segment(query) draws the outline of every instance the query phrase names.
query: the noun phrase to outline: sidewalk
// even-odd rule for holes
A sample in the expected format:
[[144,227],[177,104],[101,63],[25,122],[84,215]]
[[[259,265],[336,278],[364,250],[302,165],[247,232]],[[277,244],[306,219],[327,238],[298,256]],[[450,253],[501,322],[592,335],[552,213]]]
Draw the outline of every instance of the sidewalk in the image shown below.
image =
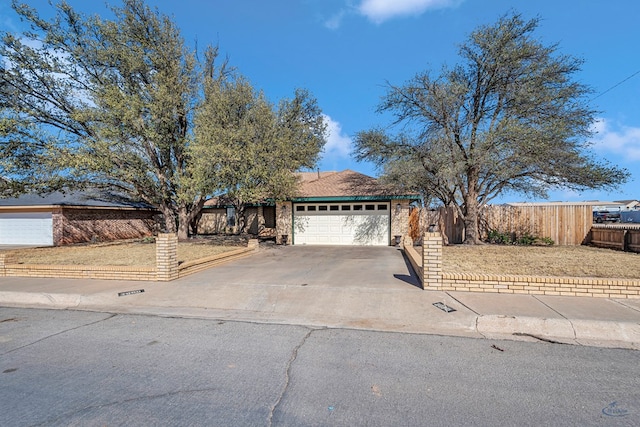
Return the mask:
[[[351,328],[394,332],[434,334],[481,338],[555,342],[583,345],[640,349],[640,299],[611,299],[455,292],[424,291],[412,286],[370,289],[365,286],[259,285],[210,283],[205,276],[197,274],[172,282],[154,282],[19,278],[8,277],[0,279],[0,306],[65,309],[201,318],[269,323],[305,325],[310,327]],[[455,310],[448,313],[433,304],[440,303]],[[145,291],[118,296],[119,292]]]

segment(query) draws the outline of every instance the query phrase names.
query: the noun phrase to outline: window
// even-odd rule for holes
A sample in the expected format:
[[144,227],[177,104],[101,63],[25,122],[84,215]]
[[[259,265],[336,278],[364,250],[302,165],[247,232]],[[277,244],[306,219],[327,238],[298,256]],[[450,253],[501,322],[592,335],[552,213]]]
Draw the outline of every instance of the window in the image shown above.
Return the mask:
[[325,205],[320,205],[318,208],[319,211],[327,211],[328,209],[329,208]]
[[297,212],[301,212],[305,211],[305,206],[296,206],[296,210]]
[[342,211],[349,211],[351,210],[351,206],[349,205],[342,205],[341,208]]
[[353,208],[354,211],[361,211],[363,210],[363,206],[361,205],[354,205]]
[[316,211],[316,206],[308,206],[307,209],[307,211]]
[[378,210],[387,210],[387,205],[385,204],[379,204],[378,206]]
[[235,218],[235,207],[226,207],[227,225],[229,227],[233,227],[236,225]]
[[337,211],[339,210],[339,206],[337,205],[332,205],[328,208],[332,211]]
[[365,210],[370,211],[376,210],[375,209],[375,205],[371,205],[367,204],[369,205],[365,205]]

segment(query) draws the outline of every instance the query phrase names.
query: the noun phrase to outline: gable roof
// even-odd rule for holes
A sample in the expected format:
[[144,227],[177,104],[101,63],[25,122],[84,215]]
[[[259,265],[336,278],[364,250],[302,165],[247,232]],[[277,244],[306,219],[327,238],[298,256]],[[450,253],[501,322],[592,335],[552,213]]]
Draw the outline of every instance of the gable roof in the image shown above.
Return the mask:
[[350,170],[346,170],[339,172],[309,172],[299,173],[300,185],[298,196],[293,200],[310,199],[326,199],[347,198],[351,199],[398,198],[418,199],[420,197],[416,194],[400,194],[388,187],[381,184],[377,179],[361,173]]
[[[310,201],[336,201],[359,200],[384,200],[399,199],[420,200],[420,195],[412,193],[401,193],[383,185],[375,178],[350,170],[338,171],[296,172],[299,182],[297,195],[291,199],[295,202]],[[229,206],[223,196],[212,198],[205,203],[205,208]],[[274,202],[264,201],[269,205]]]

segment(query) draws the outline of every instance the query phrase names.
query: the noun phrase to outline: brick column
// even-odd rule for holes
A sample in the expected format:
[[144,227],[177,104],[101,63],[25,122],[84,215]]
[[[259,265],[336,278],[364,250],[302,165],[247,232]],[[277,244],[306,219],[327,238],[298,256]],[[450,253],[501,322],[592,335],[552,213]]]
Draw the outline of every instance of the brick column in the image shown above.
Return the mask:
[[173,233],[159,233],[156,242],[156,261],[157,281],[170,281],[178,278],[178,264],[177,251],[178,241],[177,234]]
[[423,286],[425,289],[429,287],[442,287],[442,235],[438,232],[428,232],[424,234],[423,243]]
[[[276,202],[276,244],[291,244],[293,236],[292,235],[293,231],[292,226],[292,202]],[[283,240],[283,236],[287,236],[286,240]]]
[[0,277],[2,277],[6,276],[6,271],[5,266],[7,262],[6,257],[6,255],[2,253],[0,253]]

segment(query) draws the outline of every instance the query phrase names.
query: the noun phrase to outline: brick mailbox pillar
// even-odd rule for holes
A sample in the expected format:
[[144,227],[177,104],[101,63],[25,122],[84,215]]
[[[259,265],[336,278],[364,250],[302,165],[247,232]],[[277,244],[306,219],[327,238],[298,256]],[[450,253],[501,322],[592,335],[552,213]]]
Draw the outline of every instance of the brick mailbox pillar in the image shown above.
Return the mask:
[[438,232],[429,232],[424,234],[423,243],[423,286],[425,289],[429,287],[441,287],[443,283],[442,274],[442,235]]
[[178,241],[177,234],[173,233],[159,233],[156,242],[156,261],[157,281],[170,281],[178,278],[178,264],[177,251]]
[[16,261],[13,258],[6,254],[0,254],[0,276],[5,276],[7,275],[6,266],[8,264],[12,264]]

